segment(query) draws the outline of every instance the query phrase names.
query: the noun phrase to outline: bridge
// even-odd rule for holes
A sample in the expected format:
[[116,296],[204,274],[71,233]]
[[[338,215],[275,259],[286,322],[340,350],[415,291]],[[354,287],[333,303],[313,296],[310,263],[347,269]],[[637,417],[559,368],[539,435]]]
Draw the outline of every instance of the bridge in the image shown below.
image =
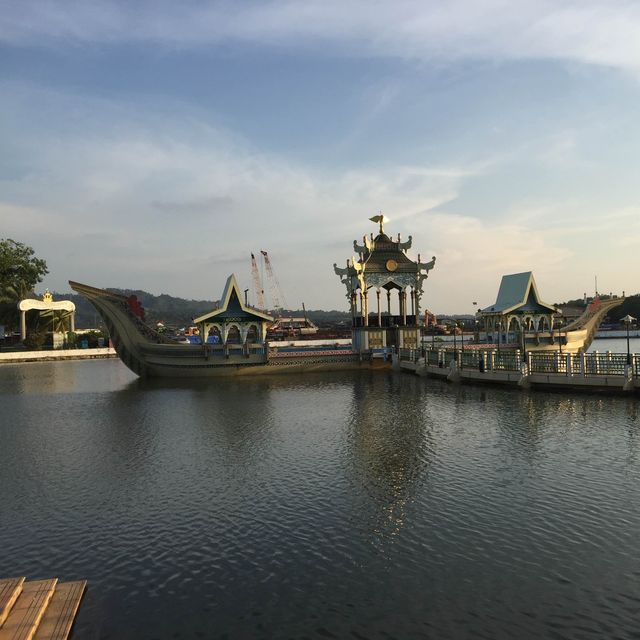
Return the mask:
[[586,351],[590,346],[601,323],[610,311],[614,308],[622,304],[626,299],[625,297],[610,298],[612,299],[602,300],[599,298],[594,299],[587,307],[585,311],[581,316],[571,323],[564,327],[563,331],[568,333],[573,332],[585,332],[581,350]]

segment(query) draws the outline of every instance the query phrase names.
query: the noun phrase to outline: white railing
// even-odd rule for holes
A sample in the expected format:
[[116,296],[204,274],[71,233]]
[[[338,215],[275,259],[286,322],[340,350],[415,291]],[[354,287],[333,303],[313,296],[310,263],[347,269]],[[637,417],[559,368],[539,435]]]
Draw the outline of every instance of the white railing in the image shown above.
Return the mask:
[[454,361],[459,369],[474,369],[478,371],[523,371],[524,363],[529,374],[559,374],[569,376],[601,376],[640,377],[640,355],[622,353],[598,352],[575,354],[561,353],[557,351],[526,352],[526,358],[522,358],[520,350],[467,350],[444,348],[440,349],[399,349],[399,359],[403,361],[418,362],[421,358],[427,366],[447,367]]

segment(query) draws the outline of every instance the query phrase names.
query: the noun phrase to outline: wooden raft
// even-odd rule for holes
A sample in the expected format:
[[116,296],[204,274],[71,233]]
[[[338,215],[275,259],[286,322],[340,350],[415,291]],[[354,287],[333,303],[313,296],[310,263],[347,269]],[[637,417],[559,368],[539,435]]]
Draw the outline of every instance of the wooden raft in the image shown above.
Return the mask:
[[86,587],[86,581],[59,583],[57,578],[27,582],[24,577],[0,579],[0,640],[65,640],[69,636],[78,608]]

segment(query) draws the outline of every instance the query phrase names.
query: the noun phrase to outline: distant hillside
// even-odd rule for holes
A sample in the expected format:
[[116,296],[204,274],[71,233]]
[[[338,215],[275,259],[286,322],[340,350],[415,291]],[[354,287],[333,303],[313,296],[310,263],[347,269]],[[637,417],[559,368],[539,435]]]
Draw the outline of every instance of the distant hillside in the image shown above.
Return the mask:
[[[214,309],[216,305],[215,301],[189,300],[164,294],[157,296],[141,290],[135,290],[110,288],[109,291],[127,296],[136,295],[145,310],[147,323],[151,325],[161,322],[170,327],[187,327],[192,323],[192,319]],[[87,328],[95,328],[101,326],[100,317],[91,304],[82,296],[78,294],[64,294],[54,293],[54,299],[58,300],[63,299],[71,300],[76,306],[76,327],[80,329]],[[350,313],[342,311],[307,310],[307,316],[319,325],[350,320]],[[287,311],[282,315],[289,316],[302,317],[304,312],[300,310]]]
[[[157,296],[141,290],[134,290],[110,288],[109,291],[127,296],[136,295],[145,310],[147,324],[151,325],[161,322],[168,326],[182,327],[189,326],[193,317],[197,317],[213,309],[216,303],[212,301],[206,301],[188,300],[164,294]],[[54,299],[69,299],[76,305],[76,328],[95,328],[101,326],[101,321],[99,315],[91,304],[82,296],[78,294],[62,294],[54,293]]]

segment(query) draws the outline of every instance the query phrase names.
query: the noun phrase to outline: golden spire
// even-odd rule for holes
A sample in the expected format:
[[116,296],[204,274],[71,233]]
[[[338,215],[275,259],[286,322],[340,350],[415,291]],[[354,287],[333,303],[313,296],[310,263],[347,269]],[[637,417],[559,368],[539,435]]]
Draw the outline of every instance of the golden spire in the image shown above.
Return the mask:
[[380,212],[380,214],[372,217],[368,218],[373,222],[379,223],[379,232],[381,236],[384,232],[383,228],[383,224],[389,220]]

